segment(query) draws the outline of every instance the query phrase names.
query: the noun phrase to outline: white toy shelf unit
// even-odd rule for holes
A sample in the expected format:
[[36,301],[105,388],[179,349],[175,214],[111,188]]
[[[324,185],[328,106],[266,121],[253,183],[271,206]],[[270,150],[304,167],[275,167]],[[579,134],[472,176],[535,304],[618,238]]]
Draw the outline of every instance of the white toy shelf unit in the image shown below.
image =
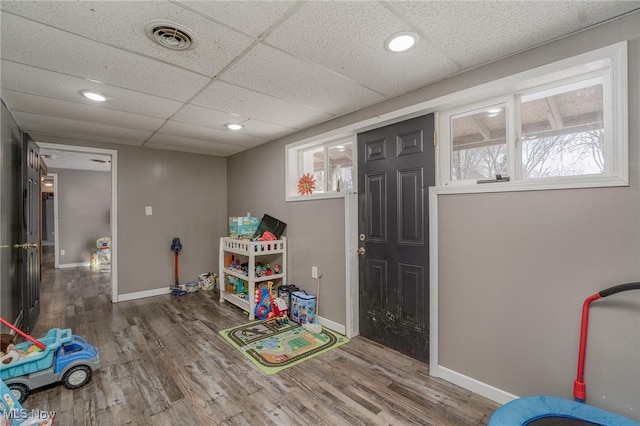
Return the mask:
[[[261,241],[239,240],[226,237],[222,237],[220,240],[219,261],[220,278],[219,276],[220,302],[227,301],[248,312],[250,321],[255,319],[255,292],[257,285],[273,280],[275,288],[279,285],[286,285],[287,255],[287,248],[286,237],[273,241]],[[259,274],[256,270],[256,264],[271,265],[271,276],[264,273]],[[237,267],[245,263],[249,266],[244,269]],[[232,256],[235,260],[233,264],[229,261]],[[279,271],[275,270],[276,265],[280,265]]]

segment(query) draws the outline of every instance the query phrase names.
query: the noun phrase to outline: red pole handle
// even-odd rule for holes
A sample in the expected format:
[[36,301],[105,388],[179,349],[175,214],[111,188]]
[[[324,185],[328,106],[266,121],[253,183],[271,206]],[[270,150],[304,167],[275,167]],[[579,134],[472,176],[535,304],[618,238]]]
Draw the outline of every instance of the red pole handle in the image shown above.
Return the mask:
[[44,351],[46,349],[46,345],[38,340],[25,333],[19,329],[15,327],[10,323],[4,319],[0,317],[0,323],[1,323],[14,331],[21,336],[35,345],[40,349]]

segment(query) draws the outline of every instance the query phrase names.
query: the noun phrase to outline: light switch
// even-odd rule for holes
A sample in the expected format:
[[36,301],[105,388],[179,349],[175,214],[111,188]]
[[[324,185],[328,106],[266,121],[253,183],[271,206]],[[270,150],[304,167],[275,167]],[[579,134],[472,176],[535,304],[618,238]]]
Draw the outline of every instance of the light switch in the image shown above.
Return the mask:
[[146,206],[145,208],[145,212],[148,216],[152,215],[152,206]]

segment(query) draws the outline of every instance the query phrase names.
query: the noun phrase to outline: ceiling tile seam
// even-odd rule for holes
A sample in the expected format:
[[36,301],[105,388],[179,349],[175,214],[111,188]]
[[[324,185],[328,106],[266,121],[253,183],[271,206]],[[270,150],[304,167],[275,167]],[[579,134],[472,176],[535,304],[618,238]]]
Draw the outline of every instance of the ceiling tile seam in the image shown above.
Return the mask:
[[[20,128],[26,133],[30,134],[36,142],[40,142],[60,144],[64,144],[70,141],[76,141],[77,143],[86,145],[87,142],[96,142],[106,144],[112,144],[130,146],[135,146],[139,147],[139,145],[128,143],[120,143],[107,141],[103,139],[94,139],[94,136],[80,138],[75,136],[71,136],[54,133],[49,130],[38,130],[33,132]],[[56,138],[55,142],[51,142],[51,138]],[[41,140],[44,136],[45,140]],[[116,137],[111,139],[117,139]]]
[[[178,99],[168,98],[168,97],[142,91],[110,83],[105,83],[101,81],[88,79],[88,78],[76,75],[66,73],[37,66],[4,58],[3,57],[2,61],[10,62],[16,64],[21,65],[56,74],[68,77],[80,79],[89,82],[94,83],[98,83],[107,87],[112,87],[132,92],[150,96],[170,101],[179,103],[183,103],[184,101]],[[163,117],[157,117],[160,118],[165,118]]]
[[[243,58],[269,34],[283,22],[296,12],[298,8],[302,6],[302,3],[296,3],[282,16],[258,38],[253,40],[251,44],[247,47],[231,61],[223,67],[223,69],[214,76],[206,83],[190,98],[183,102],[184,103],[153,132],[152,135],[143,142],[142,146],[145,146],[154,135],[161,130],[163,126],[169,122],[179,112],[188,104],[196,105],[198,104],[192,103],[193,100],[211,86],[214,82],[219,80],[219,76],[232,67]],[[245,117],[249,120],[252,117]],[[243,117],[243,115],[238,114],[238,116]]]
[[266,41],[262,42],[269,47],[274,49],[288,56],[296,59],[306,63],[320,69],[349,82],[359,86],[365,89],[383,97],[384,98],[390,95],[381,92],[351,78],[335,71],[322,65],[302,57],[297,56],[269,43]]
[[169,144],[151,143],[147,148],[158,149],[162,149],[180,152],[184,152],[188,153],[204,155],[210,155],[223,157],[227,157],[234,154],[242,151],[242,150],[232,153],[225,153],[218,151],[207,151],[203,149],[191,148],[187,148],[179,146]]
[[223,27],[227,29],[240,34],[253,40],[257,40],[257,37],[251,34],[247,33],[242,30],[217,19],[205,13],[191,7],[179,1],[174,0],[170,0],[167,2],[182,8],[190,12],[210,21]]
[[53,25],[14,13],[9,11],[3,10],[3,13],[7,13],[12,15],[35,23],[41,25],[87,40],[96,43],[142,57],[166,65],[173,67],[207,78],[211,78],[211,74],[205,74],[161,59],[139,52],[128,49],[112,44],[101,41],[64,29],[57,27]]
[[[161,135],[186,139],[190,139],[204,142],[209,143],[213,143],[221,145],[226,145],[234,147],[249,148],[257,145],[246,145],[246,142],[237,142],[231,143],[217,140],[203,139],[199,137],[186,136],[182,136],[168,133],[164,133],[161,131],[157,131],[153,134]],[[248,135],[245,135],[258,140],[255,142],[259,142],[262,144],[270,142],[272,140],[269,138],[265,138]],[[197,127],[208,129],[210,129],[203,126],[191,125]]]
[[411,22],[410,18],[401,13],[393,7],[391,2],[385,1],[378,1],[381,5],[405,24],[410,27],[410,29],[418,34],[420,38],[424,39],[426,43],[441,54],[445,58],[447,59],[459,70],[463,69],[465,66],[457,61],[446,52],[446,50],[442,49],[438,43],[433,42],[418,26]]
[[[265,96],[282,101],[287,103],[296,105],[319,113],[326,114],[332,117],[336,117],[336,114],[321,110],[315,107],[303,104],[280,97],[251,88],[228,81],[223,78],[219,78],[216,80],[226,84],[246,90]],[[203,105],[191,102],[190,103],[197,106],[203,106]],[[275,123],[273,123],[279,125],[281,124]]]
[[83,142],[97,142],[107,144],[113,144],[131,146],[136,146],[141,147],[137,143],[138,141],[124,139],[112,137],[106,137],[110,139],[116,139],[121,140],[128,143],[121,142],[123,143],[118,142],[108,141],[106,139],[98,138],[94,135],[88,135],[82,134],[82,137],[74,136],[69,136],[65,134],[59,133],[55,131],[39,129],[34,131],[27,128],[23,128],[21,125],[20,128],[23,132],[30,134],[38,143],[38,141],[34,135],[38,135],[38,137],[47,136],[59,138],[67,140],[73,140]]
[[[256,145],[246,145],[246,142],[228,142],[206,139],[202,139],[201,137],[183,136],[159,131],[155,134],[160,135],[169,136],[196,140],[205,142],[210,143],[214,143],[224,145],[234,146],[234,147],[238,146],[246,148],[249,148]],[[248,140],[249,138],[253,139],[260,144],[269,142],[271,140],[268,136],[267,138],[249,135],[244,135]],[[211,128],[191,124],[191,126],[205,129],[209,129]]]
[[144,141],[142,145],[143,146],[152,138],[154,134],[160,130],[168,121],[172,120],[175,115],[183,109],[186,105],[191,104],[193,100],[211,86],[214,82],[218,80],[220,74],[221,74],[230,67],[234,65],[241,59],[249,53],[259,42],[258,40],[255,40],[246,48],[223,68],[219,73],[214,76],[207,82],[188,99],[182,103],[182,105],[170,116],[153,132],[151,136]]
[[[296,11],[301,6],[301,2],[297,7],[293,6],[262,35],[256,39],[253,39],[252,43],[231,61],[223,67],[223,69],[214,76],[206,83],[192,96],[187,100],[151,134],[152,135],[143,142],[142,146],[145,146],[148,141],[170,120],[188,104],[198,105],[192,103],[193,100],[211,86],[214,82],[218,80],[220,75],[233,66],[244,57],[267,35]],[[250,119],[250,116],[245,118]]]
[[[284,128],[289,130],[296,131],[301,130],[298,128],[292,127],[266,121],[258,119],[250,118],[245,119],[252,122],[256,122],[276,126]],[[230,114],[229,112],[207,107],[194,104],[189,104],[189,106],[193,106],[198,108],[207,109],[207,110],[225,114]],[[177,119],[175,117],[171,120],[176,122],[193,125],[193,123]],[[204,126],[198,125],[201,127],[220,130],[220,129],[216,127]],[[242,118],[241,115],[237,117]]]
[[640,12],[640,8],[638,8],[633,10],[597,23],[568,33],[549,40],[538,43],[528,47],[519,49],[511,53],[506,54],[486,62],[469,66],[437,80],[430,82],[426,85],[431,85],[439,82],[443,80],[451,78],[491,64],[499,62],[527,51],[539,48],[543,46],[583,32],[606,24],[618,20],[622,19],[627,16]]
[[[8,92],[18,93],[59,101],[87,107],[102,109],[106,109],[112,111],[133,115],[139,117],[143,117],[155,119],[162,119],[165,117],[154,116],[143,114],[125,111],[118,109],[111,108],[105,105],[103,106],[99,106],[89,105],[85,103],[76,101],[49,96],[34,93],[5,88],[2,88],[3,91]],[[15,109],[15,111],[24,112],[29,112]],[[131,130],[137,130],[136,128]]]

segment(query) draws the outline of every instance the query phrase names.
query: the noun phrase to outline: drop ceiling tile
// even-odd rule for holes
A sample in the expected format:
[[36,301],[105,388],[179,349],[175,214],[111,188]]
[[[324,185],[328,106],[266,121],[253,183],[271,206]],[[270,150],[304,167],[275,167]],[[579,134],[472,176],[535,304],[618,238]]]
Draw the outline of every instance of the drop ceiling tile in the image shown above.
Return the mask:
[[158,131],[158,133],[169,135],[180,136],[195,139],[199,139],[219,143],[249,147],[257,146],[267,142],[268,140],[263,138],[259,138],[230,130],[225,128],[224,130],[194,125],[176,121],[168,120]]
[[296,129],[290,128],[269,123],[247,117],[239,116],[227,113],[193,105],[185,105],[179,112],[172,117],[172,120],[185,123],[221,130],[225,132],[229,130],[223,125],[226,123],[243,123],[245,126],[241,133],[247,135],[259,137],[265,139],[275,139],[296,131]]
[[307,2],[295,14],[276,29],[265,39],[266,43],[277,47],[292,55],[320,65],[372,89],[387,95],[392,95],[407,91],[457,71],[458,67],[425,40],[421,40],[412,50],[400,53],[392,53],[385,48],[385,41],[393,34],[411,29],[379,2],[340,1],[338,2]]
[[[146,55],[211,77],[215,75],[252,43],[253,39],[216,23],[209,19],[175,4],[164,1],[134,1],[124,2],[98,1],[78,2],[53,1],[49,2],[3,2],[2,8],[11,12],[103,43]],[[179,24],[189,30],[198,42],[193,50],[179,51],[171,50],[153,43],[145,34],[145,27],[151,21],[159,19]]]
[[338,115],[353,111],[362,107],[381,100],[383,96],[335,74],[284,53],[266,45],[258,45],[248,54],[220,76],[222,80],[244,87],[249,87],[265,94],[322,111],[326,113]]
[[221,81],[216,81],[193,99],[191,103],[209,108],[228,112],[234,115],[245,117],[251,117],[263,121],[287,127],[301,129],[331,119],[333,115],[313,109],[291,102]]
[[571,1],[550,1],[534,2],[518,1],[474,2],[393,2],[388,4],[416,26],[433,45],[439,46],[443,53],[466,68],[490,62],[585,27],[594,22],[586,23],[583,2]]
[[219,22],[222,22],[238,30],[249,34],[256,38],[264,33],[270,26],[284,15],[290,7],[297,2],[291,1],[263,1],[259,2],[253,1],[180,1],[179,3],[198,11],[203,14]]
[[119,49],[108,46],[6,13],[2,13],[1,50],[3,59],[51,70],[82,78],[96,80],[104,83],[176,100],[188,100],[211,79],[200,75],[165,63],[150,59]]
[[146,147],[164,149],[186,152],[223,156],[228,156],[247,149],[246,147],[219,143],[197,139],[161,134],[154,134],[145,145]]
[[60,136],[64,136],[76,139],[83,139],[132,145],[140,145],[153,133],[144,131],[120,128],[121,127],[90,123],[68,119],[45,116],[22,112],[16,112],[11,114],[22,131],[29,133],[45,133]]
[[636,1],[586,1],[580,2],[585,10],[582,22],[582,27],[585,24],[590,25],[604,21],[616,16],[624,14],[640,8],[640,2]]
[[180,108],[181,102],[176,101],[114,86],[107,85],[80,78],[12,62],[3,60],[0,64],[1,88],[33,94],[95,106],[95,102],[91,101],[80,95],[80,90],[94,90],[106,94],[109,100],[101,108],[112,109],[159,118],[167,118]]
[[[49,169],[71,169],[80,170],[103,171],[108,172],[111,168],[110,162],[111,157],[109,156],[92,153],[60,150],[45,148],[40,148],[40,153],[44,158],[45,163]],[[105,162],[97,162],[92,160],[101,160]]]
[[38,115],[69,119],[130,129],[153,132],[164,123],[163,119],[145,116],[77,103],[65,101],[7,90],[2,90],[2,98],[11,111],[27,112]]

